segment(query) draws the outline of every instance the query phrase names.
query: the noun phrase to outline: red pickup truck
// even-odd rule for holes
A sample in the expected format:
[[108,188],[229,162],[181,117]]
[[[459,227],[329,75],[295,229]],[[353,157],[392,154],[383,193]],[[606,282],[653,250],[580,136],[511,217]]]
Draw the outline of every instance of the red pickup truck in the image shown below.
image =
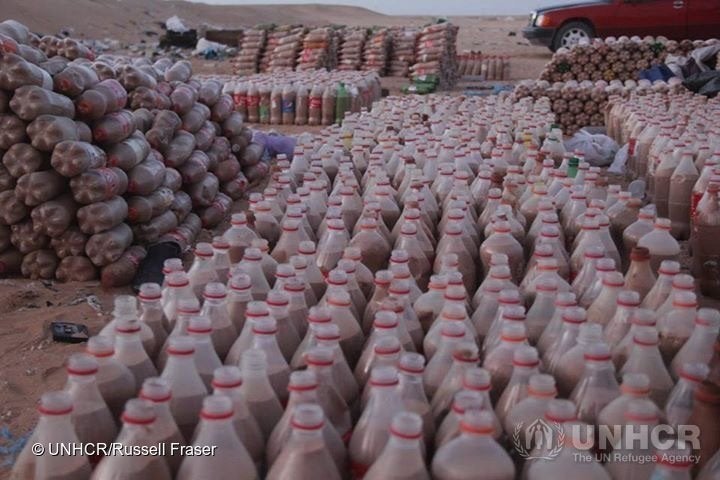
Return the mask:
[[523,29],[523,35],[531,44],[547,46],[554,51],[561,47],[571,46],[585,39],[596,37],[619,36],[623,35],[632,36],[664,36],[670,39],[680,40],[684,39],[701,40],[720,36],[720,0],[598,0],[562,6],[542,8],[532,12],[529,25]]

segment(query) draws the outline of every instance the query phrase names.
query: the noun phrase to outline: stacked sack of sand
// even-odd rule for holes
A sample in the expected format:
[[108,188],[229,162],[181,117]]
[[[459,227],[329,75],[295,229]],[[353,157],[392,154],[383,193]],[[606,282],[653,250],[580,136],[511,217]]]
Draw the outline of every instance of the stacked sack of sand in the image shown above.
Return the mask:
[[381,76],[385,75],[389,59],[392,37],[391,33],[387,28],[382,28],[376,30],[370,35],[365,44],[363,54],[363,63],[361,69],[367,71],[372,71],[377,73]]
[[239,43],[238,54],[234,60],[237,75],[249,75],[257,73],[260,59],[265,46],[267,31],[264,29],[244,29]]
[[305,31],[304,27],[299,27],[289,25],[279,27],[272,31],[268,36],[268,40],[265,52],[261,61],[261,72],[277,72],[294,70],[299,52],[302,47],[302,42],[304,37]]
[[422,29],[417,39],[415,55],[415,63],[410,69],[410,78],[417,79],[430,77],[435,78],[441,87],[452,86],[457,80],[457,54],[456,50],[458,27],[448,22],[429,25]]
[[348,71],[351,70],[360,70],[363,59],[363,51],[365,43],[367,39],[367,30],[363,28],[349,28],[344,31],[342,40],[338,55],[338,70]]
[[331,58],[330,60],[333,30],[329,28],[319,28],[308,31],[303,40],[303,47],[298,57],[296,70],[299,71],[313,70],[323,68],[330,68]]
[[392,30],[392,47],[388,69],[388,75],[399,77],[407,77],[410,71],[410,67],[415,63],[415,50],[418,33],[417,29],[411,28],[398,27]]

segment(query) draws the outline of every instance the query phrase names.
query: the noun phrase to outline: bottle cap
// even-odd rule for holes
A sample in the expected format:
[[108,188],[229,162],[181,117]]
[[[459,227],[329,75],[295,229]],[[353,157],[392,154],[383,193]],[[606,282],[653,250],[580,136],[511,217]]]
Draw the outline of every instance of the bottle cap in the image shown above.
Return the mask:
[[258,318],[253,321],[252,328],[252,333],[256,335],[273,335],[277,333],[277,322],[275,318],[268,316],[269,317]]
[[140,287],[140,291],[138,295],[138,299],[142,301],[152,301],[161,299],[161,286],[156,283],[143,283]]
[[372,369],[370,377],[370,385],[374,387],[384,387],[393,386],[398,384],[398,371],[395,367],[389,366],[377,366]]
[[86,352],[97,358],[102,358],[111,357],[114,353],[114,338],[107,336],[99,336],[90,337],[87,344]]
[[123,335],[130,335],[139,333],[141,330],[141,324],[139,320],[134,318],[121,318],[116,319],[115,328],[115,333]]
[[388,270],[380,270],[375,273],[374,281],[375,285],[380,286],[389,286],[393,278],[392,273]]
[[214,369],[212,384],[213,388],[218,389],[227,389],[240,387],[242,384],[242,373],[239,367],[235,366],[222,366]]
[[245,213],[236,213],[231,215],[231,224],[234,226],[246,225],[247,223],[247,219]]
[[246,312],[246,317],[254,318],[258,318],[265,317],[270,315],[269,309],[265,301],[251,301],[247,303]]
[[454,347],[452,354],[453,360],[460,363],[471,364],[477,364],[479,361],[479,351],[477,346],[473,340],[472,342],[466,341],[462,341]]
[[467,316],[467,312],[464,306],[456,304],[445,304],[442,310],[441,318],[449,320],[460,321],[464,320]]
[[264,372],[267,368],[267,361],[265,352],[256,348],[251,348],[242,353],[241,358],[241,370],[243,373],[254,372]]
[[443,267],[455,267],[459,265],[459,262],[458,255],[454,253],[446,253],[441,256],[441,263]]
[[224,236],[214,236],[212,242],[212,246],[214,250],[218,250],[222,251],[229,250],[230,246],[229,242],[228,242]]
[[616,271],[616,267],[614,259],[610,258],[601,258],[596,261],[595,267],[598,272],[608,273]]
[[621,392],[633,395],[645,395],[649,393],[650,389],[650,381],[648,376],[643,373],[625,373],[622,378]]
[[509,260],[507,255],[503,253],[493,253],[492,255],[491,253],[490,264],[492,266],[509,265]]
[[587,319],[587,313],[585,309],[581,307],[567,307],[562,313],[562,319],[564,323],[579,325],[584,324]]
[[519,342],[524,342],[526,339],[526,329],[524,323],[514,322],[512,323],[503,325],[501,331],[501,340],[514,343]]
[[710,329],[717,329],[720,325],[720,313],[717,309],[711,308],[700,308],[696,314],[696,324],[704,326]]
[[83,376],[95,375],[98,371],[99,366],[97,360],[91,355],[83,353],[75,353],[70,356],[67,362],[66,368],[68,375]]
[[177,258],[168,258],[163,263],[163,268],[162,272],[164,275],[168,275],[173,272],[179,271],[183,271],[183,264],[181,259]]
[[283,291],[271,290],[267,295],[266,302],[269,307],[278,307],[280,308],[288,306],[290,298],[288,294]]
[[385,336],[377,339],[377,340],[373,348],[375,355],[393,355],[400,354],[402,348],[400,342],[398,338],[393,336]]
[[467,411],[473,409],[479,409],[483,408],[484,401],[481,391],[465,390],[461,390],[454,394],[453,400],[452,411],[460,416]]
[[[327,293],[328,298],[327,303],[331,307],[351,307],[351,299],[349,294],[346,290],[334,289]],[[344,272],[341,273],[345,276]]]
[[671,260],[663,260],[660,265],[659,270],[658,268],[658,273],[672,276],[676,275],[680,272],[681,268],[679,262]]
[[520,295],[518,290],[514,289],[505,289],[500,292],[499,296],[498,301],[501,305],[520,305]]
[[187,332],[192,336],[203,336],[210,335],[213,330],[211,321],[208,317],[204,316],[195,316],[190,318],[189,324],[187,328]]
[[283,264],[278,264],[276,268],[275,277],[284,279],[291,278],[295,276],[295,269],[289,264],[285,263]]
[[347,274],[345,271],[335,268],[329,272],[326,281],[327,284],[333,286],[342,286],[347,284],[348,280]]
[[391,252],[390,263],[393,264],[401,263],[405,263],[409,262],[409,255],[407,251],[402,249],[396,249]]
[[577,302],[575,294],[572,292],[559,292],[556,297],[555,302],[555,307],[565,307],[576,306]]
[[597,341],[588,345],[584,350],[584,357],[586,361],[592,361],[603,362],[611,360],[611,352],[609,346],[603,342]]
[[553,396],[557,394],[555,380],[552,375],[546,374],[535,374],[530,377],[528,387],[528,394],[536,396]]
[[520,305],[511,305],[503,308],[502,314],[502,320],[520,322],[524,321],[526,317],[525,312],[524,306]]
[[288,391],[293,392],[311,391],[318,388],[318,380],[314,371],[308,370],[304,370],[302,371],[296,371],[291,373],[288,387]]
[[292,268],[296,271],[301,271],[306,270],[308,266],[308,262],[306,258],[298,255],[290,257],[290,264]]
[[406,295],[410,294],[410,283],[408,280],[395,278],[392,281],[388,291],[392,295]]
[[635,330],[634,334],[633,339],[634,344],[644,346],[654,346],[658,344],[658,337],[659,339],[658,331],[653,327],[638,326]]
[[700,383],[704,381],[707,377],[710,371],[709,365],[702,363],[684,363],[680,369],[678,376],[682,378],[696,383]]
[[445,300],[458,301],[465,301],[466,297],[466,292],[464,287],[460,286],[448,286],[445,291],[444,296]]
[[251,287],[251,281],[250,276],[244,273],[239,273],[232,276],[230,280],[230,287],[232,290],[239,291],[249,290]]
[[73,401],[71,395],[65,391],[52,391],[42,394],[38,410],[42,415],[66,415],[71,413],[73,409]]
[[535,347],[523,345],[519,347],[513,352],[512,363],[514,367],[525,367],[530,368],[539,366],[539,356],[537,351]]
[[331,366],[334,362],[334,349],[327,347],[314,347],[307,351],[304,355],[305,360],[308,366],[326,367]]
[[[304,302],[304,293],[306,289],[305,282],[301,278],[295,277],[290,278],[286,279],[283,288],[283,292],[291,292],[287,295],[289,300],[290,295],[294,293],[300,293],[299,298],[302,298]],[[268,303],[270,302],[268,299]]]
[[180,356],[189,355],[193,355],[195,351],[194,341],[191,337],[187,336],[178,336],[174,337],[170,337],[168,340],[169,344],[166,352],[170,355],[176,355]]
[[245,249],[243,256],[242,261],[262,261],[262,253],[260,249],[255,247],[251,247]]
[[545,419],[553,422],[562,423],[572,421],[576,419],[576,409],[575,405],[571,400],[559,399],[554,399],[549,402],[545,412]]
[[422,438],[423,424],[422,418],[417,413],[409,412],[400,412],[394,416],[391,423],[390,432],[393,436],[408,440],[418,440]]
[[327,323],[331,321],[330,311],[325,307],[314,306],[309,309],[308,318],[309,323]]
[[140,398],[130,399],[126,402],[122,416],[123,423],[137,425],[151,425],[156,419],[155,406],[153,402]]
[[632,325],[647,326],[654,326],[657,320],[656,313],[652,310],[644,308],[636,308],[632,313],[630,319]]
[[306,403],[295,406],[292,416],[291,425],[294,429],[307,431],[320,430],[324,424],[324,414],[322,409],[319,405]]
[[194,253],[196,257],[205,258],[210,258],[213,256],[214,252],[212,245],[209,243],[201,242],[196,245]]
[[693,292],[695,288],[694,278],[690,275],[686,274],[678,274],[673,277],[672,281],[672,285],[673,289],[677,290],[681,290]]
[[348,246],[350,247],[346,247],[343,253],[343,257],[349,259],[357,261],[361,261],[362,259],[362,254],[360,248],[356,247]]
[[492,435],[495,431],[493,414],[486,410],[468,409],[463,413],[460,425],[460,430],[464,433],[479,435]]
[[324,324],[315,324],[311,325],[311,329],[314,336],[316,340],[323,341],[340,341],[341,337],[339,328],[336,324],[330,323]]
[[681,291],[673,294],[673,299],[672,303],[673,307],[697,308],[697,299],[696,294],[688,291]]
[[143,383],[138,397],[156,403],[161,403],[170,402],[172,394],[168,381],[160,377],[151,377],[145,379]]
[[311,255],[315,254],[316,249],[315,244],[314,242],[305,240],[307,241],[301,241],[299,244],[298,248],[298,252],[301,254],[307,255]]
[[463,389],[478,392],[490,391],[491,385],[491,378],[489,373],[486,369],[479,367],[472,367],[467,369],[463,375],[463,381],[462,385]]
[[402,352],[398,366],[399,371],[408,373],[421,375],[424,371],[425,363],[425,359],[423,355],[413,352]]
[[389,329],[394,328],[398,326],[398,318],[396,314],[392,311],[382,310],[383,311],[378,311],[375,315],[373,323],[373,327],[377,329]]
[[670,219],[666,218],[656,218],[654,224],[654,225],[656,229],[664,230],[668,231],[671,230],[672,223]]
[[[137,301],[135,297],[130,295],[117,295],[114,300],[114,305],[113,316],[118,317],[138,317],[138,312]],[[182,274],[184,275],[184,271]]]
[[203,399],[202,408],[200,415],[202,420],[226,420],[232,418],[234,412],[234,408],[232,400],[229,396],[218,394],[211,394]]
[[177,305],[177,315],[189,315],[198,314],[200,311],[200,305],[197,298],[193,297],[182,298],[178,300]]
[[220,300],[226,298],[227,294],[226,288],[224,284],[217,282],[211,282],[205,285],[203,297],[206,299],[216,299]]

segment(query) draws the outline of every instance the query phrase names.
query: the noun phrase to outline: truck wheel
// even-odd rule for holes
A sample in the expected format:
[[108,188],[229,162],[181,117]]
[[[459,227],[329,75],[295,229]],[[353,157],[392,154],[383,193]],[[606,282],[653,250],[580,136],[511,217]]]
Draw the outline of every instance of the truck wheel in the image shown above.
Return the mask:
[[593,36],[593,30],[591,26],[584,22],[576,21],[574,22],[570,22],[562,26],[557,32],[553,41],[552,48],[553,52],[562,47],[569,48],[583,41],[590,41]]

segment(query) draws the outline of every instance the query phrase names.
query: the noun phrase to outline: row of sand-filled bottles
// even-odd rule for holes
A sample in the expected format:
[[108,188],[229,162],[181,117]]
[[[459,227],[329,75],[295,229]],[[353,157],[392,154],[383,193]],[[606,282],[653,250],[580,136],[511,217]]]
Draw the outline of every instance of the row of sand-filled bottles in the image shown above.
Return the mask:
[[670,218],[672,235],[679,240],[689,240],[693,274],[701,279],[701,287],[704,293],[715,298],[720,298],[718,275],[720,271],[720,248],[714,238],[720,230],[720,218],[716,187],[720,181],[720,126],[717,121],[720,103],[698,95],[685,94],[666,98],[660,95],[631,98],[627,101],[616,100],[610,112],[612,129],[610,133],[617,139],[628,143],[631,172],[647,180],[647,192],[655,204],[659,215]]
[[237,109],[249,123],[281,125],[329,125],[342,122],[345,114],[350,112],[357,113],[364,109],[370,110],[374,101],[380,98],[380,84],[376,77],[371,77],[363,73],[356,78],[346,81],[314,81],[310,78],[302,78],[294,82],[292,76],[285,81],[281,78],[273,78],[260,81],[229,83],[224,88],[232,93]]
[[[512,107],[502,99],[389,100],[380,110],[353,117],[352,147],[346,150],[339,127],[318,136],[302,136],[291,162],[281,158],[266,190],[250,197],[251,216],[235,214],[230,229],[211,244],[198,244],[193,265],[186,274],[179,260],[167,261],[165,287],[145,286],[141,316],[127,297],[119,297],[114,320],[93,343],[110,345],[99,355],[77,357],[61,408],[48,407],[51,415],[62,410],[82,442],[92,431],[112,440],[117,430],[98,428],[88,429],[83,416],[69,413],[79,390],[73,378],[77,371],[97,393],[97,368],[82,366],[110,357],[129,369],[135,382],[127,399],[159,377],[168,385],[159,396],[140,393],[140,398],[164,399],[153,407],[146,402],[126,401],[120,442],[158,443],[156,437],[131,435],[132,425],[151,425],[173,419],[184,441],[196,446],[222,445],[225,453],[213,457],[189,456],[154,462],[152,467],[106,455],[92,473],[98,478],[128,470],[138,478],[166,478],[174,461],[180,478],[243,472],[251,479],[266,472],[268,478],[364,477],[388,479],[413,469],[411,478],[501,478],[513,478],[520,468],[527,478],[556,478],[559,472],[572,471],[574,477],[610,478],[632,470],[645,479],[653,469],[680,469],[686,476],[690,465],[576,463],[572,447],[552,462],[512,460],[509,439],[519,426],[544,418],[571,425],[678,425],[690,422],[702,426],[702,461],[706,473],[716,471],[718,362],[713,353],[720,317],[716,310],[698,309],[691,277],[680,273],[679,264],[647,246],[630,247],[623,241],[639,208],[627,192],[603,186],[597,173],[584,163],[564,165],[560,150],[538,162],[535,158],[552,135],[544,107],[526,103]],[[118,415],[124,403],[115,392],[99,393],[92,404]],[[35,471],[56,470],[63,457],[39,457]],[[486,115],[498,118],[485,133],[467,127]],[[233,403],[217,399],[217,388],[236,386]],[[614,208],[629,225],[613,238]],[[262,437],[249,438],[252,429],[237,418],[254,419]],[[67,469],[81,479],[91,471],[83,464]],[[653,232],[665,240],[667,222],[658,220]],[[149,330],[154,347],[142,345],[142,324]],[[153,321],[146,314],[145,300],[155,304]],[[42,420],[34,435],[48,439]],[[621,273],[627,254],[632,258],[626,276]],[[421,119],[430,106],[437,116]],[[401,135],[387,126],[402,124]],[[438,135],[438,122],[449,125]],[[522,142],[512,143],[519,129]]]

